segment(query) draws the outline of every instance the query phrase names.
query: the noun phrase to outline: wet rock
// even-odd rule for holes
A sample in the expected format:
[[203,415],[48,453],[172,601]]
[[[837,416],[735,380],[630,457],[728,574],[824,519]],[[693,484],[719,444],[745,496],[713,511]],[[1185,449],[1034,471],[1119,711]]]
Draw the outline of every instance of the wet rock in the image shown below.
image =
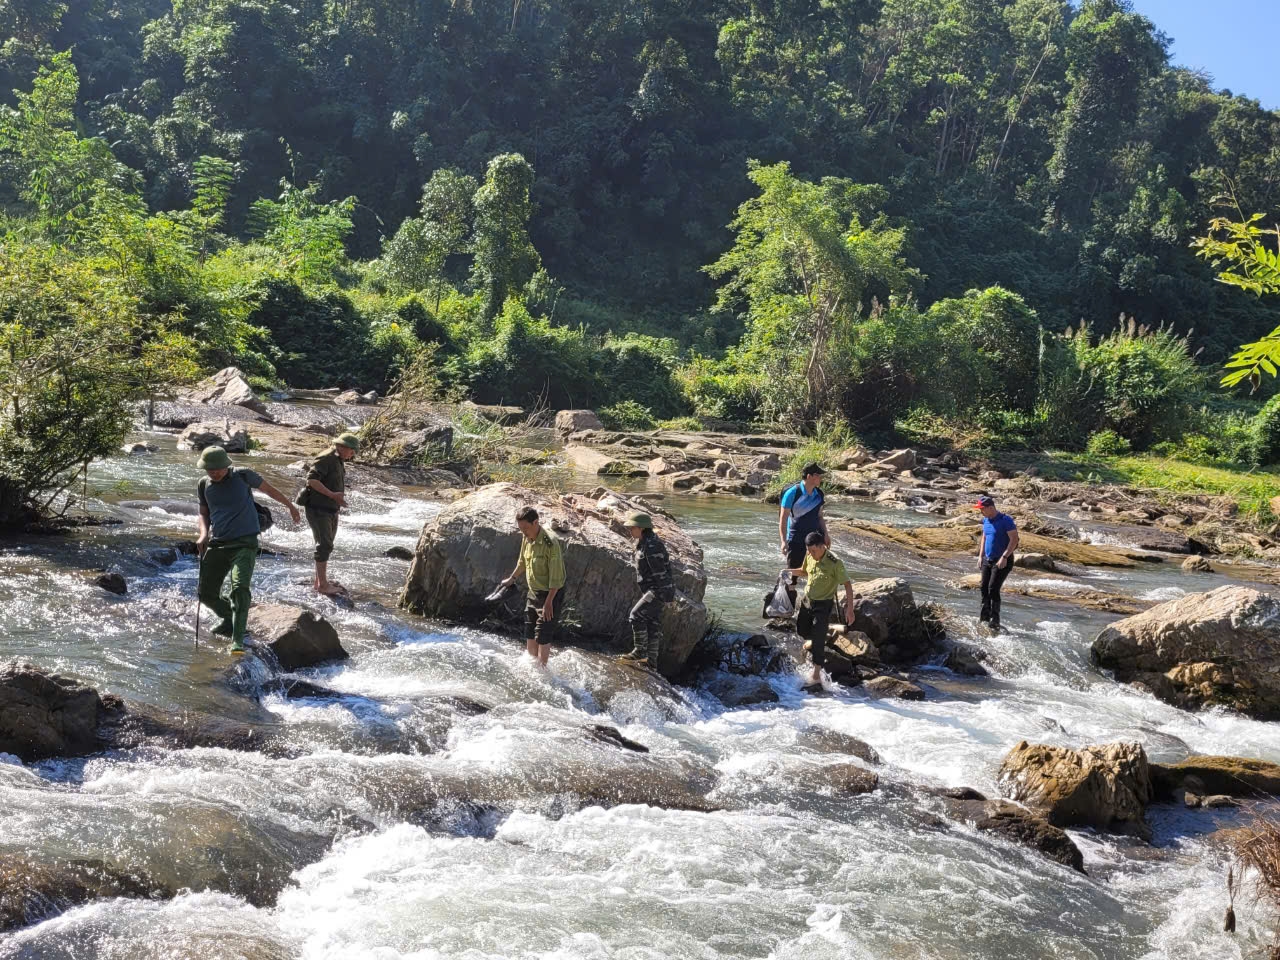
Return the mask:
[[604,725],[594,725],[590,731],[591,738],[599,742],[611,744],[633,752],[644,753],[650,753],[649,748],[626,737],[618,729]]
[[785,650],[763,634],[723,634],[718,632],[707,635],[698,642],[686,662],[689,671],[715,671],[742,676],[755,676],[782,671],[787,668],[788,659]]
[[1014,566],[1023,568],[1053,573],[1058,571],[1058,566],[1055,560],[1046,554],[1036,553],[1015,554]]
[[1052,860],[1081,873],[1085,873],[1083,854],[1065,831],[1031,812],[1006,802],[998,801],[971,801],[952,805],[952,816],[971,822],[978,831],[994,834],[1019,845],[1037,851]]
[[279,604],[254,605],[250,611],[247,630],[258,643],[270,648],[282,668],[289,671],[312,666],[328,661],[347,659],[349,655],[341,645],[337,632],[328,620],[307,610]]
[[157,452],[158,448],[152,444],[139,442],[126,444],[121,447],[122,452],[131,456],[148,455]]
[[988,798],[982,792],[970,787],[961,786],[959,787],[949,787],[930,789],[929,792],[944,798],[960,801],[971,801],[986,802]]
[[249,442],[249,435],[247,430],[239,426],[233,426],[228,420],[222,423],[204,421],[191,424],[179,435],[179,448],[201,451],[210,446],[220,446],[229,453],[241,453],[248,450]]
[[97,735],[100,749],[134,749],[144,746],[161,747],[171,749],[215,748],[251,752],[262,752],[278,731],[273,717],[270,723],[247,723],[199,711],[187,710],[172,713],[148,704],[124,700],[109,694],[102,697],[102,707],[98,716]]
[[126,579],[119,572],[106,572],[96,576],[93,581],[95,585],[108,592],[117,595],[126,595],[128,591]]
[[981,649],[971,645],[948,640],[946,657],[943,662],[943,666],[957,674],[974,677],[989,676],[990,672],[985,665],[987,654]]
[[997,777],[1010,796],[1042,813],[1050,823],[1058,827],[1091,826],[1105,830],[1145,834],[1144,812],[1154,795],[1151,773],[1145,752],[1139,743],[1117,743],[1075,749],[1020,742],[1006,755]]
[[819,765],[807,764],[796,769],[792,775],[793,782],[802,789],[830,791],[838,795],[851,796],[870,793],[879,787],[879,778],[876,773],[852,762],[836,762]]
[[195,403],[240,406],[261,414],[267,414],[267,406],[254,392],[241,371],[234,366],[223,369],[196,385],[185,399]]
[[920,610],[917,606],[909,584],[902,578],[885,578],[854,584],[854,616],[850,628],[865,633],[877,649],[882,660],[887,663],[915,663],[931,650],[931,638]]
[[0,855],[0,932],[31,925],[70,908],[98,899],[119,897],[142,898],[153,895],[172,896],[173,891],[157,889],[153,883],[138,874],[118,871],[99,860],[79,859],[41,860],[30,854],[11,854]]
[[1184,560],[1181,565],[1181,569],[1185,572],[1200,573],[1213,573],[1214,571],[1212,566],[1208,560],[1202,556],[1191,556]]
[[704,682],[703,688],[728,708],[735,708],[767,703],[775,703],[780,699],[772,686],[764,678],[717,673]]
[[925,692],[922,688],[915,684],[900,678],[885,675],[881,675],[865,681],[864,686],[868,691],[878,697],[917,701],[925,700]]
[[556,430],[568,433],[585,430],[603,430],[603,424],[592,410],[580,409],[578,410],[563,410],[556,413],[554,425]]
[[334,399],[334,403],[340,405],[368,405],[374,401],[366,399],[366,396],[353,389],[340,392]]
[[407,561],[412,561],[414,557],[413,551],[408,548],[401,546],[394,546],[387,549],[384,553],[385,557],[392,559]]
[[[412,466],[419,461],[424,452],[434,448],[448,455],[452,448],[454,433],[452,425],[441,417],[423,415],[415,419],[411,427],[397,434],[377,457],[378,462],[392,466]],[[438,484],[432,484],[424,478],[420,481],[422,485],[449,486],[460,482],[454,474],[454,481],[443,477]]]
[[836,466],[842,470],[851,470],[864,466],[873,462],[875,458],[863,447],[859,445],[845,450],[835,458]]
[[749,465],[749,469],[753,471],[758,471],[766,473],[774,473],[780,470],[782,465],[779,455],[771,452],[757,457],[750,461]]
[[464,410],[479,415],[492,422],[504,426],[515,426],[525,419],[525,412],[523,408],[516,406],[490,405],[477,404],[470,401],[463,401],[459,406]]
[[15,755],[26,763],[56,757],[84,756],[101,748],[97,733],[98,717],[103,704],[96,690],[74,680],[46,673],[30,663],[12,662],[0,667],[0,752]]
[[909,449],[893,451],[880,459],[869,464],[872,469],[884,469],[891,470],[896,473],[915,468],[917,461],[916,451]]
[[1114,671],[1118,681],[1144,683],[1155,695],[1178,706],[1222,705],[1263,720],[1280,718],[1280,602],[1273,596],[1248,587],[1228,586],[1205,593],[1186,595],[1115,623],[1103,630],[1091,646],[1091,658],[1096,666]]
[[807,727],[800,732],[797,738],[798,745],[811,749],[817,752],[847,754],[872,764],[879,764],[883,761],[877,751],[869,744],[857,737],[828,727],[815,725]]
[[[538,510],[544,524],[562,541],[567,574],[566,615],[576,636],[607,639],[620,646],[632,640],[627,614],[639,596],[632,562],[632,543],[621,522],[627,514],[647,508],[640,502],[608,492],[595,499],[580,495],[552,496],[505,483],[483,487],[447,507],[424,525],[401,599],[402,606],[427,616],[467,620],[480,616],[505,616],[514,625],[523,619],[513,603],[497,612],[483,600],[515,567],[520,539],[513,520],[517,508],[528,505]],[[707,612],[702,602],[707,580],[700,547],[670,518],[653,512],[655,529],[666,545],[671,558],[677,592],[676,600],[664,606],[662,626],[665,640],[660,671],[675,676],[707,629]]]
[[662,457],[657,457],[648,461],[646,468],[649,476],[666,476],[676,472],[676,468],[672,464]]
[[1199,795],[1212,794],[1251,799],[1267,796],[1280,796],[1280,765],[1252,758],[1195,755],[1175,764],[1151,764],[1153,782],[1158,796],[1165,799],[1176,796],[1178,790],[1194,788]]
[[626,460],[613,457],[603,451],[589,447],[577,445],[571,445],[564,448],[562,453],[566,461],[575,469],[583,472],[600,476],[642,476],[647,474],[647,470]]

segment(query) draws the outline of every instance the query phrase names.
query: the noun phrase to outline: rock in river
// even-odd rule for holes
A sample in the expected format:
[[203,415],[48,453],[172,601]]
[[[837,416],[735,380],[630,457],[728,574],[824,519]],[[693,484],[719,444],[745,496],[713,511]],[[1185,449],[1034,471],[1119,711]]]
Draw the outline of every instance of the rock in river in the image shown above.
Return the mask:
[[1161,699],[1179,706],[1223,705],[1263,720],[1280,718],[1280,602],[1273,596],[1248,587],[1228,585],[1206,593],[1186,595],[1105,627],[1092,644],[1091,657],[1096,666],[1113,670],[1120,681],[1142,683]]
[[97,732],[98,718],[102,703],[97,691],[71,679],[50,675],[27,663],[9,663],[0,668],[0,752],[12,754],[27,762],[54,757],[82,756],[100,748]]
[[257,397],[241,371],[235,367],[229,367],[221,370],[195,386],[185,399],[198,403],[207,404],[241,406],[260,414],[267,413],[266,405]]
[[[651,512],[642,504],[604,490],[600,497],[543,494],[508,483],[488,485],[447,506],[424,525],[401,599],[401,605],[427,616],[463,619],[504,614],[513,624],[520,620],[516,605],[523,606],[523,589],[500,611],[484,604],[484,598],[514,569],[520,544],[514,518],[518,507],[535,507],[544,523],[562,542],[567,573],[565,617],[575,635],[610,639],[619,645],[632,639],[627,614],[640,595],[632,564],[632,543],[621,522],[630,511]],[[707,613],[702,601],[707,581],[701,548],[672,520],[654,512],[653,522],[671,557],[677,591],[676,601],[665,606],[663,616],[664,650],[659,669],[666,675],[675,675],[707,628]]]
[[248,623],[248,630],[255,640],[271,649],[283,669],[292,670],[316,665],[326,661],[346,659],[349,655],[342,646],[335,629],[328,620],[309,611],[280,604],[264,604],[251,607]]
[[603,425],[595,413],[590,410],[580,409],[578,410],[562,410],[557,413],[555,419],[555,428],[559,431],[569,433],[586,430],[603,430]]
[[194,423],[184,429],[179,438],[179,447],[200,452],[210,446],[221,446],[229,453],[240,453],[248,450],[249,438],[248,430],[225,421],[223,423],[211,422],[202,422]]
[[1011,797],[1042,813],[1050,823],[1058,827],[1091,826],[1105,830],[1145,832],[1144,813],[1154,794],[1151,774],[1145,752],[1139,743],[1119,743],[1075,749],[1028,743],[1022,740],[1007,754],[1000,768],[999,778]]

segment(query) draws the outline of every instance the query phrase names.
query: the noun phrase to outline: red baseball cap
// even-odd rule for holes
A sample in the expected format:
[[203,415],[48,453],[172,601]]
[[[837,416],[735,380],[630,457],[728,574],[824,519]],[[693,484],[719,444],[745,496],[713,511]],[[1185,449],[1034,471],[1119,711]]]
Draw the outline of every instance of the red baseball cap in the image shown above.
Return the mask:
[[982,496],[974,505],[974,509],[979,510],[989,507],[995,507],[995,502],[993,498],[989,496]]

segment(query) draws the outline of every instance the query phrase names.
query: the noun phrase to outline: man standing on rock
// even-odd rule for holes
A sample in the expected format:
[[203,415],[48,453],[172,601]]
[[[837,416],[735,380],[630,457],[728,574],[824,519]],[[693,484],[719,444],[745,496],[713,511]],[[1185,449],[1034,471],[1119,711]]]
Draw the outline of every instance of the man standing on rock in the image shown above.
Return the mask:
[[981,599],[980,622],[988,624],[992,632],[1000,630],[1001,588],[1013,565],[1014,554],[1019,544],[1019,534],[1014,520],[1009,516],[998,511],[993,497],[983,495],[974,506],[983,514],[983,533],[978,556],[981,572]]
[[[230,457],[222,447],[205,448],[197,462],[198,468],[206,471],[197,488],[199,505],[197,549],[201,558],[197,600],[220,617],[213,634],[232,638],[231,654],[244,654],[243,640],[251,601],[251,580],[255,565],[261,528],[254,491],[260,490],[287,508],[294,523],[301,521],[300,512],[284,495],[254,470],[233,467]],[[230,602],[221,595],[222,585],[230,576]]]
[[654,530],[651,517],[644,513],[634,513],[624,521],[629,534],[635,541],[633,560],[642,596],[632,608],[629,615],[633,636],[633,649],[621,657],[639,665],[657,668],[662,646],[661,617],[664,606],[675,599],[675,588],[667,549]]
[[780,502],[779,533],[782,553],[787,557],[787,567],[793,569],[801,568],[806,555],[806,540],[810,533],[819,532],[823,539],[823,543],[829,545],[830,539],[822,512],[824,501],[821,485],[825,471],[815,462],[804,466],[802,480],[785,491]]
[[312,464],[306,476],[305,486],[295,501],[305,508],[305,515],[316,545],[314,556],[315,565],[314,588],[318,594],[331,595],[343,592],[344,587],[327,577],[327,564],[332,552],[339,522],[339,511],[346,506],[345,495],[345,463],[353,458],[360,448],[359,437],[347,431],[339,436],[332,447]]
[[839,588],[842,583],[845,591],[845,622],[852,623],[854,610],[853,589],[844,565],[829,549],[822,532],[813,531],[806,535],[804,543],[806,554],[801,564],[793,568],[788,572],[808,579],[805,594],[797,613],[797,632],[810,641],[810,651],[813,667],[807,688],[821,685],[821,671],[825,663],[825,643]]
[[558,539],[540,525],[538,512],[533,507],[524,507],[516,513],[516,521],[522,537],[519,559],[511,575],[500,583],[502,587],[508,586],[524,572],[528,589],[528,597],[525,610],[526,651],[543,667],[547,665],[551,643],[554,637],[561,606],[566,576],[562,547]]

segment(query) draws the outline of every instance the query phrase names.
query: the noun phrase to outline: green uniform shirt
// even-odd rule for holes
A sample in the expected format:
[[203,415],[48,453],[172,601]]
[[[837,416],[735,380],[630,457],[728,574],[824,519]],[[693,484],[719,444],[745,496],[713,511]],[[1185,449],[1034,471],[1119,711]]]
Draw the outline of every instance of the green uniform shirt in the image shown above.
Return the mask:
[[844,564],[828,548],[821,560],[815,561],[812,556],[806,553],[803,566],[808,582],[806,593],[810,600],[817,601],[828,600],[835,597],[840,586],[848,580]]
[[564,587],[566,576],[561,543],[544,528],[532,542],[521,537],[520,560],[524,568],[527,584],[530,594]]
[[[313,462],[306,475],[306,483],[316,479],[333,493],[343,493],[345,489],[345,464],[335,449],[331,449]],[[338,512],[339,506],[336,501],[305,485],[297,501],[301,505],[317,510]]]

